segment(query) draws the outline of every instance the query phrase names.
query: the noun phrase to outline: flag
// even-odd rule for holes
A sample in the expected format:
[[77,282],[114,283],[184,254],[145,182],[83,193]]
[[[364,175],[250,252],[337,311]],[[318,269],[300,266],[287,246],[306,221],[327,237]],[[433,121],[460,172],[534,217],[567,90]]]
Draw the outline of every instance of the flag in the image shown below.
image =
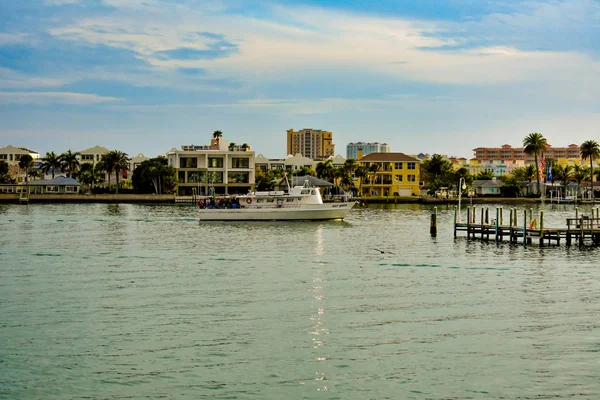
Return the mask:
[[548,166],[547,177],[548,177],[547,179],[549,183],[553,183],[552,182],[553,177],[552,179],[551,163],[549,163]]

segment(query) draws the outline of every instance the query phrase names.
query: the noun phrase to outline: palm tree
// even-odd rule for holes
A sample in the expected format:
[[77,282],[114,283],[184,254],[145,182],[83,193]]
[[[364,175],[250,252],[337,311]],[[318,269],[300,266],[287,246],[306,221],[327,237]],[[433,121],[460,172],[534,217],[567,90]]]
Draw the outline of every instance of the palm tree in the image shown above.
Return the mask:
[[233,151],[236,146],[237,146],[236,143],[232,142],[230,142],[228,147],[230,151]]
[[354,173],[357,178],[359,178],[359,188],[360,196],[364,195],[363,194],[362,189],[363,182],[367,176],[368,172],[368,168],[366,165],[362,164],[356,168]]
[[594,200],[593,177],[594,177],[593,170],[593,163],[594,159],[600,158],[600,145],[594,140],[588,140],[581,144],[580,149],[581,158],[584,160],[589,158],[590,162],[590,183],[591,197],[592,201]]
[[579,165],[575,165],[573,168],[573,179],[577,184],[577,197],[581,196],[580,195],[580,186],[583,181],[587,180],[590,171],[589,170],[587,166]]
[[368,172],[370,176],[370,180],[371,188],[370,195],[372,196],[374,184],[374,180],[376,179],[377,175],[377,174],[380,170],[381,167],[379,163],[371,163],[369,167],[368,168]]
[[222,131],[218,130],[215,130],[213,133],[213,138],[216,139],[220,139],[223,135]]
[[247,150],[251,147],[246,143],[243,143],[241,146],[242,150],[245,151],[249,151]]
[[111,187],[110,180],[111,175],[115,170],[115,164],[116,160],[112,151],[109,151],[102,155],[100,161],[99,160],[100,168],[107,174],[108,188],[109,192]]
[[129,168],[129,163],[130,159],[127,154],[118,150],[114,150],[109,153],[112,153],[111,157],[114,161],[113,167],[116,177],[116,192],[118,195],[119,181],[119,176],[122,171],[127,171]]
[[45,157],[42,159],[42,163],[41,168],[45,175],[50,172],[52,173],[52,179],[54,179],[56,170],[60,169],[61,165],[61,161],[60,156],[56,155],[53,151],[51,152],[47,152]]
[[28,183],[28,179],[30,172],[31,169],[34,165],[33,159],[31,155],[27,154],[25,154],[20,157],[18,165],[25,173],[25,177],[26,183]]
[[568,185],[573,178],[573,167],[569,165],[561,166],[563,165],[554,165],[552,168],[552,172],[554,179],[560,181],[564,190],[564,196],[566,196],[567,190]]
[[76,174],[80,164],[77,158],[78,153],[74,153],[69,149],[67,152],[63,153],[59,156],[61,167],[60,167],[63,171],[67,170],[67,176],[72,178]]
[[538,161],[538,155],[546,151],[547,147],[547,142],[541,133],[534,132],[525,137],[523,141],[524,151],[527,154],[534,155],[537,179],[537,186],[538,196],[541,192],[540,187],[540,177]]
[[333,168],[333,161],[332,159],[328,159],[325,161],[317,163],[315,170],[317,175],[317,178],[324,179],[328,181],[331,179],[332,172]]

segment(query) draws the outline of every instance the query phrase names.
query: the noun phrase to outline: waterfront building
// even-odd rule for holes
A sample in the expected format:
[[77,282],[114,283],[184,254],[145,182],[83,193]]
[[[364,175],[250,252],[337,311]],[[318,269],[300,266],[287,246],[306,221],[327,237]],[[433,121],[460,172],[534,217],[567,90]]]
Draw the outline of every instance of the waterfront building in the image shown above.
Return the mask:
[[387,143],[371,142],[367,143],[363,142],[352,143],[352,142],[347,145],[346,152],[346,159],[354,159],[358,160],[363,157],[371,153],[386,153],[391,151],[390,147]]
[[358,182],[358,186],[362,188],[361,196],[418,196],[420,193],[420,161],[416,158],[407,155],[403,153],[397,153],[390,152],[386,153],[371,153],[358,160],[358,164],[369,167],[374,164],[379,165],[379,170],[375,173],[369,173],[362,183]]
[[332,167],[342,167],[347,159],[339,155],[329,157],[321,161],[313,160],[298,153],[295,155],[288,155],[285,159],[277,158],[270,159],[261,154],[257,155],[254,160],[256,168],[264,172],[271,170],[280,170],[278,171],[288,170],[293,172],[302,169],[303,166],[315,170],[318,163],[321,162],[325,162],[330,159],[332,160]]
[[291,129],[287,130],[287,154],[292,155],[299,154],[307,158],[320,161],[334,155],[334,150],[335,146],[332,142],[332,132],[307,128],[297,131]]
[[[526,165],[535,161],[534,155],[525,154],[523,147],[516,147],[514,148],[507,144],[506,144],[501,147],[495,148],[480,147],[473,149],[475,155],[475,159],[479,161],[500,160],[512,161],[513,160],[524,160]],[[576,144],[571,144],[566,147],[554,147],[547,143],[547,149],[544,153],[545,157],[556,160],[561,159],[574,159],[581,160],[580,153],[580,147]]]
[[473,188],[478,196],[497,196],[501,195],[501,189],[504,185],[503,181],[498,180],[494,177],[493,179],[489,180],[474,180],[473,184]]
[[95,166],[101,159],[102,155],[110,151],[108,148],[102,146],[96,145],[96,146],[83,150],[77,152],[78,154],[77,159],[82,163],[91,163]]
[[229,146],[229,142],[220,138],[213,138],[210,145],[203,146],[191,145],[183,145],[180,150],[173,148],[167,154],[168,164],[176,169],[178,184],[178,195],[191,195],[195,193],[202,195],[242,194],[254,189],[255,179],[255,154],[249,147],[235,146]]
[[135,156],[130,158],[129,162],[129,166],[128,170],[129,174],[132,174],[135,169],[144,161],[151,159],[141,153],[139,153],[139,154]]
[[16,178],[18,182],[25,182],[25,174],[18,165],[22,155],[30,155],[34,162],[34,169],[38,167],[41,162],[40,155],[37,151],[32,150],[25,147],[16,147],[8,144],[6,147],[0,148],[0,159],[7,162],[9,170],[9,175]]
[[470,174],[475,176],[476,175],[483,172],[490,172],[496,177],[502,176],[506,174],[508,169],[506,163],[502,160],[490,160],[482,161],[484,160],[471,159],[469,163],[468,169]]

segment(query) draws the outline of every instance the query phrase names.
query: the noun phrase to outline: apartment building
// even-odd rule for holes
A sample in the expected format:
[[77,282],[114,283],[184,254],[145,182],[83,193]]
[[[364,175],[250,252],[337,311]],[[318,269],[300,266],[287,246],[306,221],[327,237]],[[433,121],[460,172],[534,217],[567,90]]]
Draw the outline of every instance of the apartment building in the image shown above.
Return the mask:
[[287,130],[287,155],[294,155],[299,154],[307,158],[320,161],[334,155],[335,146],[332,142],[332,132],[325,131],[306,128],[298,131],[291,129]]
[[371,153],[358,160],[358,164],[369,167],[374,164],[379,165],[379,169],[375,174],[370,173],[362,182],[358,181],[357,185],[361,188],[363,196],[418,196],[420,193],[420,161],[403,153]]
[[206,146],[188,145],[183,145],[180,150],[173,148],[167,154],[168,164],[176,169],[178,182],[178,195],[191,195],[195,193],[203,195],[243,194],[254,189],[255,181],[255,175],[254,152],[245,147],[237,146],[229,146],[229,142],[220,138],[211,139],[211,144]]
[[[497,148],[480,147],[473,149],[476,160],[480,161],[497,160],[505,160],[508,162],[514,160],[524,160],[526,164],[535,162],[534,155],[525,154],[523,147],[513,147],[507,144]],[[576,144],[571,144],[566,147],[554,147],[547,143],[547,149],[544,154],[546,158],[552,158],[553,160],[566,159],[574,159],[581,160],[580,153],[580,147]]]
[[391,151],[390,146],[386,143],[373,142],[371,143],[360,142],[354,143],[352,142],[347,145],[346,150],[346,158],[358,160],[363,157],[371,153],[386,153]]

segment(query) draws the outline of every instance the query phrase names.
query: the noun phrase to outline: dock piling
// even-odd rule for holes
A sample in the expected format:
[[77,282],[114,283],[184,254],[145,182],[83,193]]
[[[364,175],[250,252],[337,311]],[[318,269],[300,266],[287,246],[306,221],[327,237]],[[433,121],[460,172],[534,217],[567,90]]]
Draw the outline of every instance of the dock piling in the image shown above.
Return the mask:
[[434,207],[434,211],[431,215],[430,228],[430,234],[432,237],[436,237],[437,235],[437,207]]

